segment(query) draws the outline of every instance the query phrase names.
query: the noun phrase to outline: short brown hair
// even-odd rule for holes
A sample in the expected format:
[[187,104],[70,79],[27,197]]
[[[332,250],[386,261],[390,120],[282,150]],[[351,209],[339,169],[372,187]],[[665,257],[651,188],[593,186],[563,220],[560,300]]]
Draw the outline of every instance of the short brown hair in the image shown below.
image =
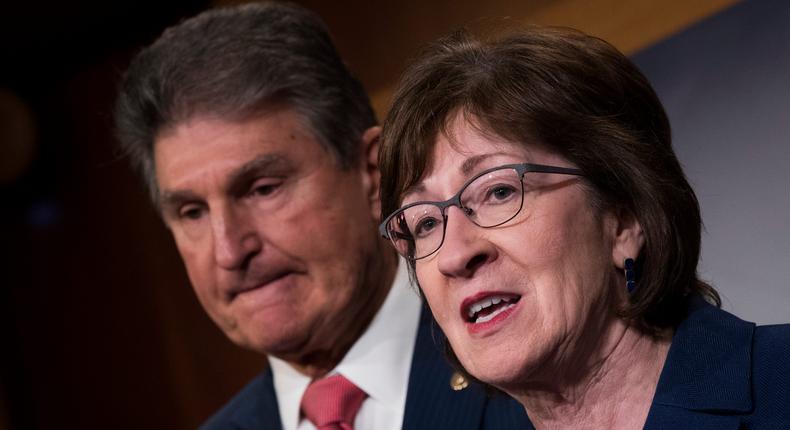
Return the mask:
[[459,111],[476,122],[481,129],[513,142],[539,142],[583,170],[594,200],[607,208],[629,210],[639,221],[645,236],[645,247],[637,259],[638,287],[619,315],[647,329],[675,326],[685,315],[688,296],[698,294],[720,307],[720,298],[714,289],[698,279],[696,271],[700,252],[701,224],[699,204],[672,149],[669,122],[661,103],[648,81],[632,62],[607,42],[571,29],[532,27],[514,34],[490,40],[479,40],[462,31],[436,42],[403,74],[394,98],[393,105],[384,124],[380,162],[382,173],[382,211],[385,216],[400,207],[403,192],[418,182],[428,166],[437,135],[445,130],[453,113]]

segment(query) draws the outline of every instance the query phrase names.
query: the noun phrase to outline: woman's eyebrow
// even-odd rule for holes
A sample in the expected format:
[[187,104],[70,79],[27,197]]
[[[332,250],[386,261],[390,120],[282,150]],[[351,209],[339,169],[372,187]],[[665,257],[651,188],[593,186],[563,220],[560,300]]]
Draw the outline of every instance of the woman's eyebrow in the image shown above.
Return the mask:
[[[484,161],[492,157],[500,155],[507,155],[503,152],[496,152],[492,153],[489,153],[472,156],[464,160],[458,170],[465,176],[470,176],[478,170],[478,166]],[[422,193],[426,191],[425,185],[421,182],[406,188],[402,194],[402,200],[405,200],[408,196],[413,194]]]
[[405,199],[411,195],[420,193],[424,193],[426,189],[423,183],[420,182],[409,187],[402,193],[401,201],[405,200]]
[[483,160],[489,156],[488,154],[480,154],[482,155],[477,155],[466,159],[461,165],[459,170],[466,176],[470,175],[474,172],[476,168]]
[[459,169],[463,175],[468,177],[477,172],[479,165],[486,160],[493,157],[503,155],[509,155],[505,152],[493,152],[489,153],[477,155],[467,158],[461,165]]

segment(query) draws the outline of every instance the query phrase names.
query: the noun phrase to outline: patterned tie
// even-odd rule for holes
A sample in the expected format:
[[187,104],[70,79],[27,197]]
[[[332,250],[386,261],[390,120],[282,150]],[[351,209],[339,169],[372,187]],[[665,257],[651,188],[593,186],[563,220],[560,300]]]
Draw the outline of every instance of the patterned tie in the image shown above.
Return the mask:
[[343,376],[337,374],[332,376],[312,382],[307,388],[302,399],[301,406],[302,414],[320,430],[353,430],[353,422],[358,411],[367,394]]

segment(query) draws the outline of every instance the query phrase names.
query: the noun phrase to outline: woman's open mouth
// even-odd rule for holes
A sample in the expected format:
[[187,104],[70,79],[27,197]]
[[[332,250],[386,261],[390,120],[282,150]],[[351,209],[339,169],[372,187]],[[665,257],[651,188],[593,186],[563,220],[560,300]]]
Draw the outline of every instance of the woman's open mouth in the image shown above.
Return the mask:
[[520,299],[520,295],[509,293],[485,293],[476,295],[465,300],[462,305],[462,315],[467,323],[476,324],[481,324],[492,321],[499,315],[512,309]]

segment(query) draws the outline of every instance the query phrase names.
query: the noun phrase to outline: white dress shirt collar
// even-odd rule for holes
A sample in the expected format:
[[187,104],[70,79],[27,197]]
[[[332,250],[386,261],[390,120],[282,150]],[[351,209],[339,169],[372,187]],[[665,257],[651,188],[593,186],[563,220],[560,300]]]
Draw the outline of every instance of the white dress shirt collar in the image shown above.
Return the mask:
[[[381,308],[361,337],[357,340],[342,360],[329,374],[341,374],[370,395],[363,404],[354,427],[358,430],[383,428],[384,423],[391,424],[394,429],[400,428],[403,419],[408,382],[421,308],[420,299],[410,286],[405,261],[400,261],[394,282]],[[300,404],[302,395],[310,382],[310,378],[298,372],[286,362],[274,357],[269,357],[281,420],[285,430],[297,430],[300,426]]]

